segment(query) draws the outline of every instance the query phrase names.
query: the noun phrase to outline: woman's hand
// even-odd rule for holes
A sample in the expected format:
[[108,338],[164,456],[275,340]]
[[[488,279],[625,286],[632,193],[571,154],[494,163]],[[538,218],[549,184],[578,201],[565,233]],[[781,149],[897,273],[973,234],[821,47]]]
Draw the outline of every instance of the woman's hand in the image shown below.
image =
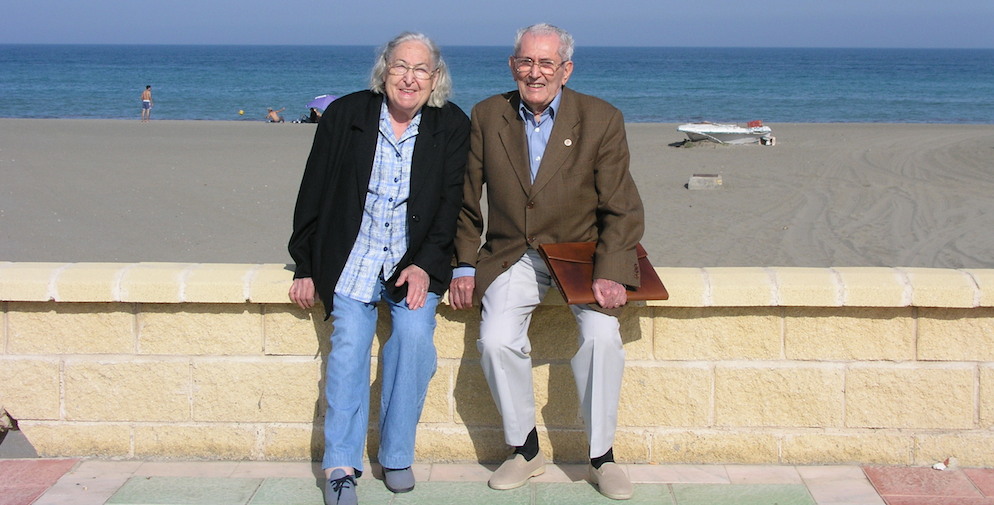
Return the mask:
[[291,301],[303,309],[310,309],[315,305],[316,297],[314,283],[311,277],[293,279],[294,280],[288,294]]
[[407,267],[401,272],[395,285],[399,287],[407,282],[407,294],[406,301],[410,310],[417,310],[424,306],[427,299],[429,284],[429,276],[423,269],[416,265],[412,264]]

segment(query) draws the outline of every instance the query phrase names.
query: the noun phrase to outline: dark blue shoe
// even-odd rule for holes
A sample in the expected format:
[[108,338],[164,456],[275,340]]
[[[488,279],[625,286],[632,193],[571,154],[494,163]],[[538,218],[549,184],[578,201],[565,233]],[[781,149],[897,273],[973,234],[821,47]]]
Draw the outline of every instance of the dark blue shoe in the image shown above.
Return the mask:
[[415,479],[411,467],[407,467],[402,469],[390,469],[384,467],[384,481],[387,488],[394,493],[405,493],[411,491],[415,486]]
[[325,505],[358,505],[358,501],[356,491],[356,483],[355,479],[352,475],[348,475],[341,469],[336,469],[332,473],[325,485],[324,494]]

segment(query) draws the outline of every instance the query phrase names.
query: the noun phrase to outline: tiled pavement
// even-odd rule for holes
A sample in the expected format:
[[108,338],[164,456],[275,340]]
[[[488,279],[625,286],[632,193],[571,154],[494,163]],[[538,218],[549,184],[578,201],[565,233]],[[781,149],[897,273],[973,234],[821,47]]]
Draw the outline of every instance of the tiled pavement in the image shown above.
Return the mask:
[[[320,468],[309,463],[233,462],[157,462],[56,459],[0,459],[0,505],[202,505],[321,505]],[[934,470],[930,468],[836,466],[655,465],[624,465],[636,486],[635,495],[627,504],[641,505],[994,505],[994,469]],[[418,486],[412,493],[393,495],[369,472],[359,480],[360,504],[420,505],[530,504],[539,505],[617,503],[600,496],[586,480],[584,465],[548,465],[547,472],[522,488],[509,491],[492,491],[484,484],[493,467],[474,464],[415,465]]]

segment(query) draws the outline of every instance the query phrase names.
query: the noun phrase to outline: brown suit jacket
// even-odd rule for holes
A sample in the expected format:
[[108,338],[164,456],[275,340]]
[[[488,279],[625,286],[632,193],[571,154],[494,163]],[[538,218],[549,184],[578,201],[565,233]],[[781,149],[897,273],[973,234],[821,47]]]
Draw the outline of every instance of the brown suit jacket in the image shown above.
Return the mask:
[[[552,132],[534,184],[530,180],[528,152],[523,123],[518,112],[521,97],[517,91],[494,96],[479,103],[472,109],[470,151],[464,187],[463,207],[459,217],[455,245],[457,263],[477,267],[474,303],[478,303],[493,280],[517,261],[529,247],[552,242],[598,241],[594,261],[594,277],[612,280],[632,287],[640,285],[635,248],[644,232],[644,214],[641,199],[629,171],[629,151],[621,112],[603,100],[563,88],[563,94]],[[486,188],[486,241],[481,244],[485,218],[481,206],[484,184]]]

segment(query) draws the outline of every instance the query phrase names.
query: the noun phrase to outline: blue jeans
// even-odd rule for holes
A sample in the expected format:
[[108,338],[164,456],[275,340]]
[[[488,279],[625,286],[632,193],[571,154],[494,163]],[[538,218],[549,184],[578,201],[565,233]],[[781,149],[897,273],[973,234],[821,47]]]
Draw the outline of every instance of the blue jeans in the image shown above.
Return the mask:
[[413,463],[416,430],[430,381],[436,369],[436,352],[433,341],[436,309],[440,296],[429,292],[424,308],[411,311],[404,300],[391,302],[383,285],[370,304],[335,294],[332,313],[333,320],[332,347],[327,364],[325,394],[328,406],[325,421],[325,449],[322,468],[352,467],[359,471],[363,468],[363,455],[369,415],[371,347],[377,324],[377,303],[381,300],[388,304],[392,321],[391,335],[381,350],[382,389],[379,429],[381,438],[378,460],[386,468],[405,468]]

